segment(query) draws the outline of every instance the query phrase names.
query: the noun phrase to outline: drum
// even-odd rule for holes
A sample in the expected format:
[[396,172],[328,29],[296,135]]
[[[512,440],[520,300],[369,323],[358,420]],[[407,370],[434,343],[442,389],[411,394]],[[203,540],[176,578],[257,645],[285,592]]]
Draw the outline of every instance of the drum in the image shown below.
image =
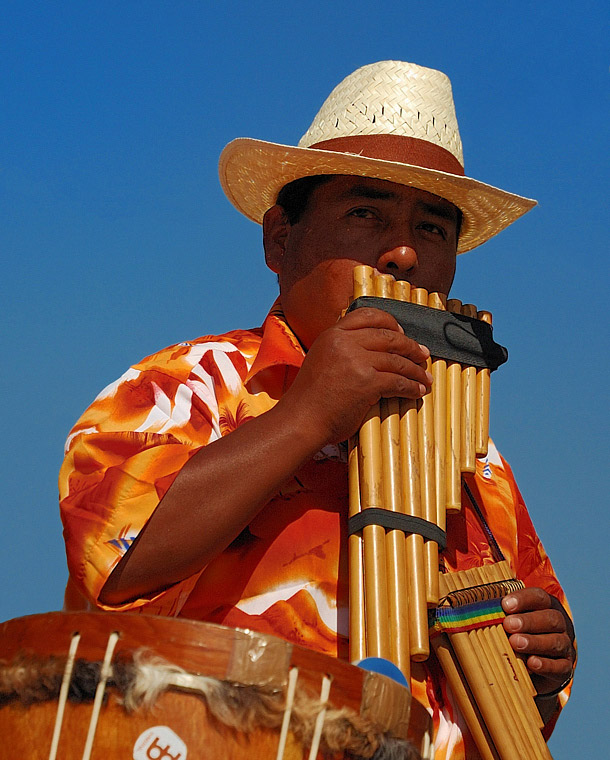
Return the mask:
[[125,614],[56,612],[17,619],[0,624],[0,758],[39,760],[105,760],[122,757],[137,760],[182,760],[202,758],[286,760],[356,758],[431,758],[431,718],[405,687],[379,674],[367,672],[338,660],[267,635],[187,620]]

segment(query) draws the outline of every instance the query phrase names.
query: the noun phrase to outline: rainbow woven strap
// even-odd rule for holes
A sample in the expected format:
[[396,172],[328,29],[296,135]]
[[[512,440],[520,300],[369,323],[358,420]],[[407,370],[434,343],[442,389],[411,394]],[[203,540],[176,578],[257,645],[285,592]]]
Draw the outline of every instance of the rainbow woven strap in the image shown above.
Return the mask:
[[453,633],[471,630],[482,627],[501,623],[505,616],[501,603],[501,598],[472,603],[457,608],[449,607],[441,607],[437,608],[433,625],[434,629],[440,632]]
[[470,587],[451,592],[444,598],[436,609],[430,622],[430,628],[436,632],[455,633],[497,624],[501,624],[505,616],[501,602],[502,598],[507,594],[525,587],[521,581],[514,579],[507,580]]

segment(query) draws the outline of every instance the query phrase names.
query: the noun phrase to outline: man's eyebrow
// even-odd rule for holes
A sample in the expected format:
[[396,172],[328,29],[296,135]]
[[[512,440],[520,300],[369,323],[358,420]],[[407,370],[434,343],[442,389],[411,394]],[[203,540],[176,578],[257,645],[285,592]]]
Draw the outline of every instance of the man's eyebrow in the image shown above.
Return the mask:
[[393,199],[397,197],[396,193],[390,190],[384,190],[371,187],[367,185],[354,185],[343,194],[344,197],[363,197],[369,199]]
[[455,222],[457,221],[458,213],[456,209],[453,205],[441,204],[419,200],[416,205],[424,212],[437,216],[446,220]]
[[[360,197],[375,200],[379,199],[384,200],[393,200],[398,198],[398,194],[391,190],[387,190],[371,187],[367,185],[354,185],[343,193],[343,197],[350,198],[355,198]],[[446,220],[456,222],[458,215],[457,211],[454,206],[448,203],[438,203],[419,200],[416,203],[420,210]]]

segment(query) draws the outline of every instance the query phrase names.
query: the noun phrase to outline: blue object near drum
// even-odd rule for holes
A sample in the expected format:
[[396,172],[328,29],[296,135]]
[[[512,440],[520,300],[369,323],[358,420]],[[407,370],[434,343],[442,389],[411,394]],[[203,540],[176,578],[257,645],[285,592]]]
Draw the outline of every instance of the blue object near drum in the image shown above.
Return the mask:
[[409,688],[407,680],[401,670],[393,663],[386,659],[378,657],[368,657],[352,664],[365,670],[381,674],[394,680],[404,687]]

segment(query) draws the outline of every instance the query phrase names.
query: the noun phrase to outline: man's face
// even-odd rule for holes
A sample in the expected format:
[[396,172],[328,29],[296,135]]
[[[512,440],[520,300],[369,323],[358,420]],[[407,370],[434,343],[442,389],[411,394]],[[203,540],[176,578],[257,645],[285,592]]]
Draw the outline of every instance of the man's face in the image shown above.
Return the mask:
[[291,226],[278,206],[267,212],[264,224],[264,238],[267,263],[278,275],[283,309],[289,324],[307,348],[323,330],[333,325],[352,299],[352,271],[357,264],[364,264],[429,291],[448,293],[454,277],[456,261],[458,212],[453,204],[425,191],[381,180],[354,176],[337,176],[314,190],[300,221]]

